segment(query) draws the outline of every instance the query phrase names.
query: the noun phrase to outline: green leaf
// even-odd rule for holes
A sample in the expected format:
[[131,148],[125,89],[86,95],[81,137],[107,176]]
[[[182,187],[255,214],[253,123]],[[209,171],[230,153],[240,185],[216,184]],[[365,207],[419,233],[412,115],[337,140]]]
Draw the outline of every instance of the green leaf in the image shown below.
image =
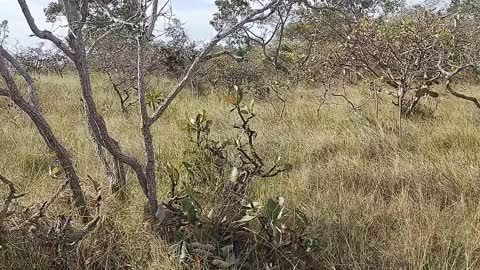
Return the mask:
[[187,172],[190,177],[193,177],[194,176],[193,167],[190,163],[186,162],[182,162],[183,167]]
[[307,253],[312,252],[318,249],[319,245],[320,245],[320,241],[318,239],[314,238],[305,238],[304,243],[303,241],[303,246],[305,250]]
[[262,207],[260,203],[259,202],[243,200],[241,202],[242,207],[249,209],[255,209],[260,208]]
[[202,123],[206,121],[207,119],[207,117],[208,115],[206,110],[203,110],[202,113]]
[[188,222],[193,225],[196,225],[199,220],[199,217],[200,207],[198,203],[193,197],[189,196],[188,196],[181,201],[181,209],[187,219]]
[[275,200],[270,198],[267,202],[266,207],[266,213],[269,220],[272,223],[279,220],[282,216],[284,207],[282,201],[285,200],[281,197],[280,196],[278,201]]
[[60,174],[61,170],[60,167],[50,167],[49,170],[49,175],[53,178],[58,178]]
[[179,179],[179,173],[177,169],[171,163],[167,162],[166,166],[167,172],[170,178],[174,180],[174,181],[178,181]]

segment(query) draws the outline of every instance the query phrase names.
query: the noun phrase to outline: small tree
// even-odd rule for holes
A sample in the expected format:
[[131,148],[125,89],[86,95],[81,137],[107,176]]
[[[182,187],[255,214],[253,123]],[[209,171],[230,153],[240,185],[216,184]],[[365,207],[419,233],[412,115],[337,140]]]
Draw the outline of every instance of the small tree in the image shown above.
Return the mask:
[[391,95],[395,97],[394,105],[398,106],[399,130],[400,128],[401,118],[412,114],[422,98],[428,96],[434,98],[438,97],[438,93],[433,91],[431,86],[443,79],[451,80],[452,76],[448,79],[446,74],[441,69],[439,63],[446,63],[444,57],[448,58],[448,64],[452,67],[463,67],[472,65],[474,61],[472,52],[468,52],[466,48],[472,48],[472,40],[461,38],[462,34],[458,27],[458,20],[453,15],[437,13],[420,7],[407,11],[402,14],[377,18],[371,17],[365,17],[353,24],[347,29],[344,40],[339,46],[342,50],[339,54],[340,63],[347,71],[351,71],[366,79],[374,78],[380,79],[395,90]]
[[[217,44],[227,37],[236,32],[245,25],[264,20],[272,14],[283,1],[277,0],[268,1],[261,8],[249,10],[234,23],[224,27],[206,45],[199,53],[194,60],[178,85],[165,97],[160,105],[153,112],[149,112],[145,98],[147,89],[145,78],[145,48],[152,39],[157,19],[164,14],[168,1],[161,5],[158,0],[134,2],[128,2],[136,7],[137,12],[126,20],[117,13],[118,9],[111,10],[112,5],[108,6],[101,1],[81,1],[67,0],[61,1],[59,11],[65,16],[69,28],[69,32],[65,42],[49,31],[41,30],[36,25],[25,0],[17,0],[30,28],[37,37],[50,41],[56,46],[73,62],[79,77],[87,122],[93,138],[99,149],[104,149],[113,157],[117,164],[125,164],[133,170],[142,189],[148,200],[150,214],[154,215],[158,209],[155,169],[155,157],[151,129],[152,125],[157,122],[178,94],[184,89],[207,60],[218,56],[211,51],[216,48]],[[143,166],[136,158],[124,152],[119,144],[110,134],[104,119],[97,109],[93,96],[93,90],[90,78],[90,68],[88,58],[88,54],[95,46],[98,40],[104,38],[116,30],[124,28],[130,29],[134,33],[137,44],[137,82],[138,102],[141,119],[140,124],[146,162]],[[85,27],[91,23],[92,15],[99,15],[104,17],[102,27],[107,27],[105,33],[92,42],[86,43]],[[64,163],[64,170],[73,170],[73,165]],[[42,134],[51,129],[44,125],[40,130]],[[15,92],[15,86],[9,82],[9,92]],[[51,146],[59,148],[60,143]],[[30,111],[28,107],[24,107],[26,111]]]

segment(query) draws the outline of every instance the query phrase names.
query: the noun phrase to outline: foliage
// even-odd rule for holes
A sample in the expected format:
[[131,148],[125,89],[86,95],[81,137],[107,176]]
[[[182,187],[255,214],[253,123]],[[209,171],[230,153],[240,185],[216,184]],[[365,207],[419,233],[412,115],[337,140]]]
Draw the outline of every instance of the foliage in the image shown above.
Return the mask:
[[0,45],[3,45],[8,37],[9,32],[8,25],[8,21],[6,20],[4,20],[0,22]]
[[161,92],[157,90],[152,90],[146,94],[146,104],[151,108],[154,110],[163,100],[163,96]]
[[[129,188],[125,201],[111,199],[106,215],[120,219],[103,222],[90,243],[95,248],[83,250],[79,242],[97,227],[98,215],[85,227],[73,226],[69,215],[47,216],[46,210],[53,200],[23,211],[16,200],[24,194],[17,194],[15,187],[2,179],[8,188],[0,215],[0,228],[5,232],[0,239],[0,257],[12,257],[11,252],[17,245],[26,250],[40,246],[58,268],[81,268],[130,267],[134,260],[145,262],[160,261],[154,254],[158,247],[145,247],[146,240],[127,256],[115,243],[119,238],[129,243],[145,237],[168,245],[180,265],[187,268],[308,269],[368,266],[374,268],[473,268],[476,264],[477,243],[478,223],[466,210],[475,208],[479,191],[474,184],[475,165],[466,170],[452,169],[474,163],[476,155],[467,152],[476,148],[474,117],[461,109],[463,129],[453,125],[456,132],[435,128],[434,110],[426,110],[419,101],[441,98],[434,85],[442,82],[450,94],[480,104],[477,99],[454,91],[450,83],[453,78],[472,78],[478,70],[479,27],[474,1],[456,1],[446,10],[433,10],[420,6],[404,9],[402,1],[275,1],[272,8],[256,15],[221,42],[225,30],[243,20],[264,1],[217,0],[219,10],[211,24],[221,33],[205,46],[191,41],[179,21],[161,12],[169,22],[159,33],[166,38],[159,40],[148,34],[147,10],[153,1],[83,1],[89,9],[83,13],[77,0],[68,2],[85,21],[78,23],[75,16],[69,15],[70,31],[65,42],[50,38],[66,55],[40,47],[21,52],[16,57],[28,71],[47,73],[53,70],[60,75],[72,60],[80,76],[82,99],[94,145],[86,144],[77,127],[66,130],[63,121],[51,121],[57,128],[51,129],[39,109],[22,98],[6,65],[1,65],[6,88],[1,87],[0,94],[14,102],[33,119],[48,147],[60,149],[68,163],[61,163],[54,157],[48,173],[36,171],[35,157],[22,162],[11,171],[32,173],[26,185],[35,185],[37,178],[48,179],[41,185],[69,178],[62,187],[77,182],[79,192],[88,187],[76,175],[77,167],[93,184],[94,193],[88,201],[88,208],[100,213],[100,185],[88,175],[97,173],[98,161],[82,160],[91,149],[108,152],[114,164],[122,164],[109,173],[123,174],[123,164],[127,164],[136,175],[148,203],[143,213],[137,214],[143,202],[137,198],[140,189]],[[178,162],[170,162],[183,145],[170,120],[160,129],[151,128],[173,100],[190,81],[193,88],[208,83],[227,92],[221,94],[237,119],[230,129],[218,129],[224,122],[227,108],[214,118],[204,110],[182,124],[189,141]],[[361,82],[372,90],[366,102],[357,106],[344,94],[331,94],[346,99],[353,111],[364,105],[369,125],[342,119],[342,112],[314,113],[310,105],[317,96],[299,85],[345,87],[348,75],[355,75],[354,98],[361,94]],[[107,75],[125,113],[129,105],[139,102],[140,119],[144,161],[136,155],[141,146],[133,141],[138,124],[117,115],[105,105],[98,110],[95,102],[111,101],[109,97],[93,91],[89,68]],[[379,112],[380,93],[391,95],[400,115],[418,115],[407,120],[408,127],[420,127],[419,131],[408,130],[400,137],[393,133],[388,113]],[[61,115],[78,124],[77,103],[64,103],[62,92],[41,93],[58,101],[44,106],[64,105]],[[181,81],[168,95],[148,83],[145,74]],[[212,100],[199,96],[190,106],[174,105],[173,114],[195,111]],[[45,11],[50,22],[69,13],[61,3],[52,3]],[[271,101],[273,96],[283,102],[280,118],[255,102]],[[2,52],[1,61],[5,57],[27,83],[29,91],[34,90],[33,80]],[[33,125],[12,117],[6,125],[22,132]],[[72,158],[51,130],[59,130],[70,148],[77,149]],[[452,215],[466,220],[461,230],[448,225]],[[371,121],[368,116],[372,99],[376,100],[376,121]],[[24,147],[9,136],[2,147]],[[259,119],[272,136],[259,136]],[[395,92],[379,91],[380,82],[393,88]],[[295,176],[289,176],[292,166],[283,160],[294,161]],[[7,251],[2,250],[4,234],[9,242]],[[122,147],[108,132],[107,127],[117,135]],[[273,184],[265,179],[278,177],[282,180]],[[48,119],[55,119],[51,109],[47,106]],[[37,36],[47,36],[52,33],[34,31]],[[156,195],[169,192],[158,203]],[[438,158],[447,165],[438,170]],[[137,229],[143,219],[146,231]],[[275,195],[281,190],[289,200]],[[28,146],[34,136],[22,141]],[[136,93],[139,100],[128,99]],[[72,144],[67,138],[79,138]],[[324,127],[336,124],[327,132]],[[286,110],[287,101],[294,105]],[[32,216],[29,209],[38,209]]]
[[412,113],[420,98],[425,96],[438,97],[438,93],[434,92],[430,89],[433,83],[439,83],[442,78],[442,72],[438,69],[439,64],[449,66],[461,66],[468,65],[473,61],[474,53],[464,48],[474,48],[473,39],[461,38],[464,32],[459,30],[456,19],[446,15],[441,15],[423,8],[419,8],[406,11],[400,15],[375,18],[363,18],[346,32],[346,38],[340,46],[343,52],[338,56],[344,68],[357,73],[366,79],[370,77],[380,78],[388,85],[399,91],[393,96],[401,99],[402,114],[408,115]]
[[[281,267],[291,267],[289,256],[301,261],[302,268],[308,268],[308,261],[313,259],[309,255],[318,248],[318,239],[309,235],[310,222],[306,214],[298,208],[287,209],[284,198],[268,199],[264,205],[248,199],[247,191],[256,178],[272,177],[287,170],[288,165],[275,164],[271,169],[265,169],[264,160],[254,147],[256,132],[251,130],[249,122],[255,117],[253,101],[243,106],[243,92],[236,86],[236,95],[228,100],[234,107],[231,111],[236,113],[241,124],[235,124],[233,128],[241,130],[240,135],[246,139],[243,143],[241,138],[219,141],[211,138],[212,121],[204,111],[186,121],[184,129],[189,136],[193,147],[184,152],[184,160],[176,165],[168,162],[163,168],[171,183],[170,199],[164,203],[166,207],[160,215],[164,217],[158,225],[160,229],[175,226],[184,227],[184,232],[169,239],[173,243],[172,248],[180,261],[192,266],[199,265],[217,265],[221,268],[248,265],[258,267],[265,263]],[[243,233],[242,239],[234,240],[239,233]],[[217,250],[222,251],[216,255]],[[253,243],[251,239],[257,239]]]

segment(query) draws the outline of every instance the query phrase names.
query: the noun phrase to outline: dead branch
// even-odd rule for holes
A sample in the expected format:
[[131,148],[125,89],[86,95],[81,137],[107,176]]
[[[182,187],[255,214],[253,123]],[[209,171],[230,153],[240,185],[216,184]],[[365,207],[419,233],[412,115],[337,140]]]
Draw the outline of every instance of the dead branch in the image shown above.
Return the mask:
[[204,59],[204,61],[207,61],[212,59],[218,57],[225,55],[229,56],[238,62],[244,59],[243,57],[235,54],[230,51],[226,50],[224,50],[222,51],[208,54]]
[[23,229],[32,224],[38,224],[38,220],[46,215],[46,213],[51,204],[59,197],[61,193],[68,185],[68,181],[65,181],[57,190],[53,196],[48,199],[48,200],[44,201],[37,211],[23,222],[9,230],[11,231],[11,232]]
[[54,224],[53,223],[45,234],[43,231],[36,231],[33,227],[30,232],[36,237],[42,241],[47,244],[59,246],[59,247],[66,246],[74,246],[80,241],[87,235],[95,229],[101,217],[97,216],[80,229],[74,230],[71,224],[71,218],[63,215],[59,215],[56,220]]
[[19,198],[24,196],[26,194],[17,194],[17,191],[13,183],[7,179],[7,178],[2,175],[0,175],[0,181],[7,185],[9,189],[9,192],[6,198],[5,198],[3,206],[0,211],[0,225],[2,224],[3,220],[4,220],[14,213],[15,212],[10,210],[10,206],[13,201]]

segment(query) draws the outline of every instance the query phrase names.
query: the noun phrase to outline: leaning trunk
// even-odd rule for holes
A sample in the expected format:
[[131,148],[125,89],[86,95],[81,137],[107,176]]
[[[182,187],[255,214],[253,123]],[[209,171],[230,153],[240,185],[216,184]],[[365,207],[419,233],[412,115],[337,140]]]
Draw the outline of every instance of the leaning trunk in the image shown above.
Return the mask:
[[24,112],[30,117],[49,149],[55,153],[66,176],[70,188],[72,192],[72,200],[74,205],[78,209],[83,220],[86,221],[90,218],[90,214],[86,205],[86,201],[80,185],[80,181],[72,161],[67,151],[57,139],[48,123],[40,112],[31,104],[21,97],[14,79],[9,72],[7,68],[5,59],[0,55],[0,72],[6,83],[10,93],[9,96],[14,103]]

